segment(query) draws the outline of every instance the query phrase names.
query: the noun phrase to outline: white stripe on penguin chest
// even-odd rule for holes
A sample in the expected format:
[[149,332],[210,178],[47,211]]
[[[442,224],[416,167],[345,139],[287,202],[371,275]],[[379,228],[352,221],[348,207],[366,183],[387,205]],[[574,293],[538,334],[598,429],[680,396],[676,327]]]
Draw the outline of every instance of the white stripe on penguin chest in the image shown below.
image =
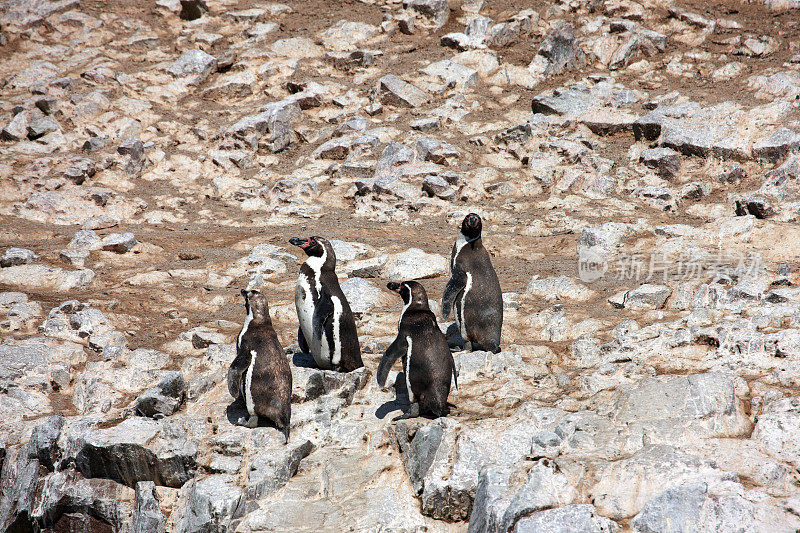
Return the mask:
[[253,318],[252,308],[248,305],[248,311],[242,329],[239,334],[237,340],[237,352],[240,347],[243,337],[248,330],[251,322]]
[[407,352],[405,359],[405,366],[404,371],[409,399],[410,403],[415,403],[415,396],[411,388],[410,375],[411,360],[413,344],[412,337],[407,335],[406,339],[408,347]]
[[467,296],[472,286],[472,278],[471,274],[467,271],[466,276],[467,280],[464,288],[459,311],[460,318],[459,322],[460,332],[462,337],[464,341],[468,341],[465,320],[465,309]]
[[255,416],[254,405],[254,400],[252,394],[252,379],[256,356],[256,351],[251,349],[251,360],[245,375],[245,387],[244,393],[247,410],[251,416]]
[[343,309],[340,299],[336,296],[332,296],[331,299],[334,307],[332,328],[333,326],[333,352],[331,355],[331,365],[339,365],[341,361],[342,352],[340,323]]

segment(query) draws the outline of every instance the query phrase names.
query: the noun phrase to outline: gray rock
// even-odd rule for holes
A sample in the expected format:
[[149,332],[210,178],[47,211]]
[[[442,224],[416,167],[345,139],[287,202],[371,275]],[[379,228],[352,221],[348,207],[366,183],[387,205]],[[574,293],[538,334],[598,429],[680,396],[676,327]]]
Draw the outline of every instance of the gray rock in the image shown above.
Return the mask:
[[169,373],[161,380],[157,386],[147,390],[136,400],[136,405],[135,410],[138,415],[153,418],[160,418],[174,414],[181,406],[186,396],[186,383],[181,372],[174,371]]
[[426,176],[422,182],[422,190],[430,196],[440,198],[444,200],[453,200],[456,196],[456,191],[444,178],[439,175],[435,175],[431,176]]
[[41,373],[46,372],[50,359],[50,349],[43,343],[32,340],[14,342],[13,344],[7,341],[0,344],[0,381],[13,380],[17,380],[29,372],[37,372]]
[[257,500],[280,489],[296,474],[301,461],[309,455],[314,449],[313,443],[305,439],[299,444],[291,443],[287,446],[282,446],[258,452],[252,458],[249,465],[245,494],[248,500]]
[[800,464],[800,397],[791,397],[773,401],[766,405],[756,424],[752,437],[767,454],[780,460],[788,462],[796,467]]
[[538,512],[521,519],[515,526],[512,533],[536,533],[540,532],[557,533],[613,533],[620,530],[619,526],[613,521],[598,514],[594,506],[589,504],[575,504]]
[[529,67],[533,71],[545,76],[555,75],[564,71],[578,69],[584,66],[586,62],[585,54],[577,44],[574,29],[571,24],[561,22],[548,35],[541,44],[536,56]]
[[101,245],[101,249],[105,251],[111,251],[120,254],[128,253],[138,242],[133,234],[133,233],[128,232],[121,234],[111,234],[102,239]]
[[76,250],[89,251],[98,250],[102,248],[102,241],[95,231],[91,230],[78,230],[68,245],[68,248]]
[[182,533],[224,533],[231,530],[231,520],[243,512],[243,505],[242,490],[238,486],[236,478],[228,475],[215,475],[199,480],[194,480],[190,482],[189,494],[184,517],[175,531]]
[[0,25],[7,26],[15,26],[20,28],[24,28],[40,22],[51,15],[57,13],[79,6],[80,0],[14,0],[6,2],[0,14]]
[[38,139],[52,132],[60,131],[60,127],[57,121],[51,117],[45,116],[31,121],[28,126],[28,137],[31,139]]
[[719,495],[709,495],[708,484],[700,482],[690,482],[676,487],[670,488],[647,502],[640,513],[634,517],[631,523],[632,530],[637,533],[650,533],[696,531],[741,532],[755,533],[758,529],[754,519],[754,505],[739,495],[734,493]]
[[184,20],[195,20],[200,18],[203,14],[208,12],[208,6],[204,0],[180,0],[181,8],[179,17]]
[[60,450],[58,445],[58,441],[64,424],[64,417],[60,415],[54,415],[49,417],[43,422],[35,427],[31,435],[28,445],[28,449],[32,458],[36,458],[41,466],[45,467],[50,471],[54,470],[60,459]]
[[800,134],[786,128],[779,128],[766,137],[755,142],[752,147],[752,153],[755,158],[759,160],[771,163],[776,163],[785,158],[791,152],[795,152],[800,150]]
[[0,267],[7,267],[26,264],[30,263],[36,260],[38,257],[33,251],[21,248],[9,248],[4,253],[2,257],[0,257]]
[[37,483],[39,479],[39,464],[37,459],[30,456],[30,452],[26,445],[5,447],[5,454],[0,475],[0,529],[7,531],[33,531],[30,516],[33,511]]
[[159,505],[159,498],[157,493],[155,484],[151,481],[139,481],[135,487],[135,504],[132,527],[132,533],[163,533],[166,531],[165,526],[165,519]]
[[656,170],[660,176],[666,179],[670,179],[674,177],[680,169],[681,163],[681,159],[679,154],[673,150],[668,148],[656,148],[643,150],[640,155],[639,160],[643,164]]
[[96,477],[110,479],[132,487],[139,481],[152,481],[157,485],[179,488],[194,475],[196,467],[197,443],[189,439],[183,429],[176,424],[164,421],[158,422],[143,418],[135,417],[124,420],[116,426],[105,429],[95,429],[86,434],[75,458],[76,467],[85,477],[92,478]]
[[261,141],[273,152],[281,151],[294,142],[295,137],[292,124],[301,114],[300,106],[295,100],[287,99],[265,105],[260,113],[244,117],[230,127],[226,132],[229,135],[247,142],[253,150],[257,149]]
[[423,132],[427,132],[437,130],[441,128],[441,123],[439,119],[434,117],[429,118],[423,118],[411,121],[410,125],[412,129]]
[[72,160],[70,166],[64,171],[64,177],[77,185],[81,185],[86,179],[94,176],[96,172],[96,168],[95,164],[91,159],[85,158],[77,158]]
[[441,255],[437,254],[429,254],[418,248],[411,248],[406,251],[395,254],[390,257],[384,266],[383,270],[383,274],[386,279],[393,280],[420,279],[434,277],[448,273],[448,259]]
[[671,289],[664,285],[644,284],[627,292],[624,299],[624,307],[631,309],[660,309],[664,307],[667,299],[671,293]]
[[562,88],[540,94],[534,97],[531,105],[533,114],[539,113],[547,115],[556,115],[570,117],[576,117],[586,112],[593,104],[595,100],[587,89],[579,86],[568,88]]
[[450,60],[442,60],[430,64],[421,70],[425,74],[441,79],[445,83],[447,87],[466,88],[474,86],[479,82],[478,74],[475,70]]
[[11,121],[0,132],[0,139],[10,141],[18,141],[27,137],[28,133],[28,126],[30,122],[30,113],[26,111],[21,111],[13,116]]
[[354,277],[348,279],[340,285],[353,313],[360,315],[380,306],[389,305],[395,300],[391,295],[373,285],[365,279],[358,277]]
[[734,205],[735,215],[740,216],[752,215],[759,219],[763,219],[771,217],[775,215],[776,211],[768,200],[761,196],[746,196],[735,199]]
[[386,105],[391,105],[399,107],[412,108],[418,107],[426,103],[429,99],[426,93],[413,85],[392,74],[381,77],[378,84],[378,90],[382,103]]
[[450,15],[450,9],[446,0],[405,0],[403,3],[405,8],[409,9],[427,18],[433,25],[436,30],[445,25]]
[[185,51],[167,70],[168,72],[176,77],[185,78],[189,84],[200,84],[212,73],[217,69],[217,59],[204,51],[199,49]]

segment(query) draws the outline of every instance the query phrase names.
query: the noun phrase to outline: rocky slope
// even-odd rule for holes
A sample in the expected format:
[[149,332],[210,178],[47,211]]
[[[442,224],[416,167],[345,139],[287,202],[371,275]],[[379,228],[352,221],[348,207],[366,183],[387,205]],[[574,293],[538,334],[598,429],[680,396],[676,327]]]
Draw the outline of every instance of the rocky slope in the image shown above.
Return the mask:
[[[236,532],[285,531],[796,531],[800,526],[800,291],[797,287],[800,262],[800,33],[798,1],[592,0],[518,3],[507,0],[380,0],[256,3],[239,0],[159,0],[147,3],[89,0],[9,0],[0,5],[0,528],[7,531]],[[383,288],[388,280],[418,278],[436,300],[447,280],[447,259],[461,220],[469,211],[479,212],[504,292],[505,321],[501,354],[456,352],[460,388],[450,395],[455,407],[447,418],[390,422],[408,403],[402,379],[384,391],[375,385],[374,368],[396,331],[401,302]],[[366,367],[346,375],[319,370],[297,348],[293,291],[300,258],[287,239],[314,234],[335,238],[339,277],[357,318]],[[249,286],[266,292],[294,377],[291,441],[285,446],[277,429],[234,427],[243,407],[232,402],[224,379],[244,312],[238,289]]]

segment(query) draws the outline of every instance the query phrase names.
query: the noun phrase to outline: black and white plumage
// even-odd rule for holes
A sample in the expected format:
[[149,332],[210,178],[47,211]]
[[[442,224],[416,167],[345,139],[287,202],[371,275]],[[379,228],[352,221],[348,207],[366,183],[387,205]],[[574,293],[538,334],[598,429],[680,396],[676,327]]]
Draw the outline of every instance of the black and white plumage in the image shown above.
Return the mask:
[[448,318],[452,309],[455,311],[455,320],[464,341],[469,342],[472,350],[486,350],[496,353],[500,351],[501,334],[503,319],[503,304],[501,288],[488,252],[481,243],[482,222],[479,215],[470,212],[463,220],[461,230],[452,249],[450,265],[450,279],[446,285],[442,299],[442,316]]
[[295,301],[299,324],[298,339],[301,350],[311,353],[320,368],[348,372],[363,366],[354,316],[340,286],[335,272],[336,258],[333,248],[328,240],[321,237],[314,236],[305,239],[297,238],[290,239],[290,243],[303,249],[308,257],[301,266],[295,292]]
[[250,417],[241,417],[237,424],[252,428],[257,427],[259,416],[271,420],[283,433],[288,443],[291,409],[292,377],[288,361],[275,332],[271,321],[266,297],[256,290],[242,290],[247,314],[236,343],[237,354],[228,371],[228,388],[232,396],[243,399]]
[[384,386],[389,372],[394,363],[401,357],[411,406],[406,413],[397,418],[413,418],[425,412],[438,417],[447,414],[447,402],[452,377],[457,389],[457,379],[454,362],[445,337],[439,328],[434,313],[430,310],[426,293],[422,285],[415,281],[405,281],[401,283],[389,283],[386,287],[402,296],[404,305],[398,325],[398,335],[382,357],[377,370],[377,381],[380,386]]

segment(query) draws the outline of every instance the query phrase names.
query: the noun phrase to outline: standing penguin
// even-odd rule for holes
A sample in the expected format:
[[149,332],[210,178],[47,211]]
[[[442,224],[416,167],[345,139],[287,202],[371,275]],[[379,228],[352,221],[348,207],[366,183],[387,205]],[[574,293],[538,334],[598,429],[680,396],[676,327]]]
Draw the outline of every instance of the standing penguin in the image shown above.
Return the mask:
[[295,292],[295,302],[299,323],[298,342],[302,351],[311,353],[320,368],[348,372],[363,366],[354,316],[340,286],[335,272],[336,258],[333,248],[327,239],[315,236],[304,239],[294,238],[290,239],[290,243],[303,249],[309,257],[301,266]]
[[271,321],[266,297],[256,290],[241,290],[247,313],[245,321],[236,343],[237,354],[228,372],[228,387],[232,397],[243,397],[250,418],[241,417],[237,424],[252,428],[257,426],[259,416],[271,420],[283,433],[288,443],[291,410],[292,376],[288,361],[275,332]]
[[464,341],[471,342],[471,350],[483,350],[499,353],[503,316],[503,303],[500,285],[488,253],[481,240],[482,222],[480,216],[472,212],[465,217],[451,254],[450,269],[451,277],[445,288],[442,300],[442,313],[444,318],[448,318],[452,308],[455,308],[455,320]]
[[415,281],[405,281],[401,283],[389,282],[386,287],[402,296],[404,304],[398,326],[398,335],[382,357],[377,370],[377,381],[382,388],[385,384],[389,371],[398,358],[402,358],[402,362],[411,406],[409,410],[394,420],[418,417],[422,411],[438,417],[446,415],[451,375],[457,388],[457,380],[454,362],[445,337],[439,328],[434,313],[430,310],[426,293],[422,285]]

